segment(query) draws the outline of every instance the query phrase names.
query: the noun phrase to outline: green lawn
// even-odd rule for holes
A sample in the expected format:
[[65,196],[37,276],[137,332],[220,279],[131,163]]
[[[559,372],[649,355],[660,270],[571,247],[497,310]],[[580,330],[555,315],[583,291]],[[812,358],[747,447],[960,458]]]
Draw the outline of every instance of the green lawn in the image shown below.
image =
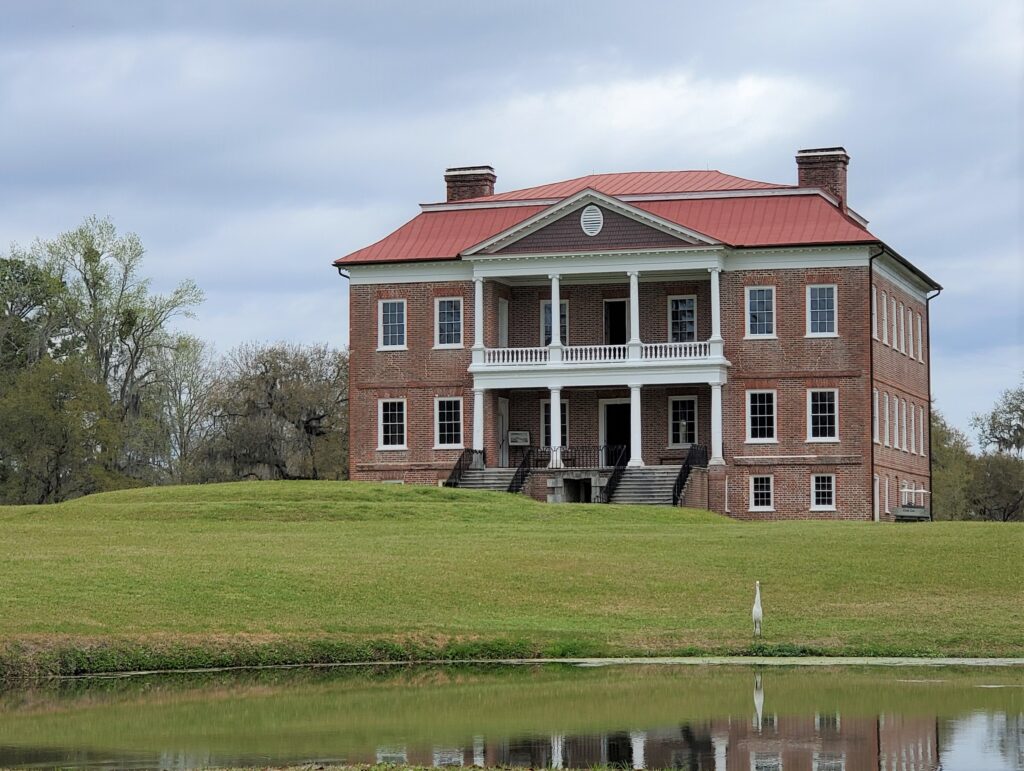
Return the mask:
[[799,649],[830,654],[1024,655],[1024,525],[937,523],[902,526],[823,522],[737,523],[708,513],[667,508],[539,504],[506,494],[354,483],[274,482],[141,489],[98,495],[50,507],[0,507],[0,646],[8,673],[21,667],[67,672],[131,667],[466,654],[645,654],[753,652],[749,614],[755,578],[762,582],[766,634],[760,649],[783,652]]

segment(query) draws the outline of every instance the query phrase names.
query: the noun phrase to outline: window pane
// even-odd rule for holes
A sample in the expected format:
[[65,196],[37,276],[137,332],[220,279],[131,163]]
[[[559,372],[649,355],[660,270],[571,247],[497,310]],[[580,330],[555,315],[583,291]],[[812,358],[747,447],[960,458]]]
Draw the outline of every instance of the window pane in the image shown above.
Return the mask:
[[384,301],[382,305],[381,315],[382,331],[382,346],[400,346],[405,344],[405,303],[401,301]]
[[695,401],[690,399],[673,399],[671,403],[671,429],[670,444],[674,445],[687,444],[693,444],[696,440],[695,409]]
[[691,298],[673,298],[670,302],[670,342],[688,342],[696,340],[695,316],[695,300]]
[[457,399],[444,399],[438,401],[437,413],[438,425],[438,445],[462,445],[461,401]]
[[835,334],[835,291],[832,286],[826,287],[809,287],[809,306],[810,334]]
[[405,446],[405,403],[400,401],[390,401],[382,403],[382,445],[387,446]]
[[816,507],[830,507],[834,506],[834,477],[831,475],[816,475],[814,478],[814,484],[813,488],[814,494],[813,505]]
[[832,391],[811,391],[810,400],[811,438],[837,438],[836,392]]
[[750,439],[775,439],[775,432],[774,393],[766,392],[755,392],[749,394],[750,430]]
[[[542,446],[546,447],[551,446],[550,415],[551,415],[550,402],[545,402],[542,406]],[[562,401],[560,405],[561,413],[561,445],[565,447],[568,443],[567,437],[568,435],[567,427],[567,401]]]
[[772,288],[748,289],[749,319],[748,335],[769,335],[774,334],[774,292]]
[[772,478],[769,476],[754,476],[752,484],[752,508],[772,508]]
[[438,345],[460,345],[462,341],[461,299],[445,299],[438,301],[437,311],[438,317]]

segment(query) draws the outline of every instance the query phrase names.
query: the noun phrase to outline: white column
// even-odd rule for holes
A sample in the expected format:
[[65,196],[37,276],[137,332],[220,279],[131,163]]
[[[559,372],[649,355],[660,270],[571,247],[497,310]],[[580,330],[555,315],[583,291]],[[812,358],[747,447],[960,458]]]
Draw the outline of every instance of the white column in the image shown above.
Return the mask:
[[711,346],[711,355],[724,356],[724,348],[721,330],[720,273],[720,268],[709,268],[711,279],[710,295],[711,299],[712,327],[710,340]]
[[632,769],[637,770],[645,769],[645,748],[646,732],[642,731],[631,731],[630,735],[632,762]]
[[714,771],[727,771],[726,766],[727,758],[728,736],[713,736],[712,741],[715,757],[714,764]]
[[630,335],[628,345],[630,359],[641,359],[640,321],[639,298],[639,272],[635,271],[628,272],[630,287],[630,299],[629,303],[630,311]]
[[474,363],[483,363],[484,337],[484,279],[481,277],[474,277],[475,296],[474,299],[474,341],[472,352],[472,359]]
[[642,427],[641,386],[637,384],[630,384],[630,414],[631,418],[630,455],[629,466],[643,466],[642,451]]
[[711,384],[711,457],[709,461],[709,465],[724,465],[723,450],[722,403],[722,384]]
[[[474,398],[473,403],[473,418],[472,449],[476,451],[482,451],[484,448],[484,401],[485,389],[478,388],[474,388],[473,391]],[[482,456],[474,458],[473,466],[481,469],[484,465]]]
[[549,362],[561,362],[563,342],[561,338],[560,317],[560,274],[550,274],[551,286],[551,341],[549,345]]
[[551,736],[551,767],[555,769],[562,769],[564,764],[564,743],[565,739],[564,735],[558,734]]
[[560,387],[550,387],[550,404],[549,427],[551,448],[549,467],[559,469],[562,465],[560,448],[562,444],[561,427],[561,391]]

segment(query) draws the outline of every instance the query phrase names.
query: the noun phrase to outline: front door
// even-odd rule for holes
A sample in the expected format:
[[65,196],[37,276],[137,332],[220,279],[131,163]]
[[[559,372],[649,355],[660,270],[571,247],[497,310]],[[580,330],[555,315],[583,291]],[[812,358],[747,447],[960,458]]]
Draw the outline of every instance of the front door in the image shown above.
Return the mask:
[[[604,417],[605,427],[604,439],[607,447],[630,446],[631,426],[631,408],[629,403],[606,403],[604,407],[605,413]],[[615,453],[606,453],[605,463],[611,465],[616,461]]]
[[604,321],[605,345],[621,345],[628,342],[628,300],[605,300],[604,305]]
[[509,466],[509,447],[508,440],[509,418],[509,399],[499,397],[497,403],[497,433],[499,444],[499,448],[498,466],[503,468]]

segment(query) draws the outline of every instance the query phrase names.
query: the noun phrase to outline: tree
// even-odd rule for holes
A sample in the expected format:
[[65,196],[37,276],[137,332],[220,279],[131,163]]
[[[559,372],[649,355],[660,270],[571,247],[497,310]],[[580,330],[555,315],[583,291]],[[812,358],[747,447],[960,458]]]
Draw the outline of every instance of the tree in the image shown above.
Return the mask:
[[1005,522],[1024,520],[1024,459],[1004,452],[995,452],[982,454],[975,462],[968,493],[969,499],[975,518]]
[[965,434],[948,423],[934,405],[931,414],[932,502],[932,516],[937,520],[968,519],[971,514],[971,504],[968,497],[968,488],[972,479],[975,458],[971,452],[969,440]]
[[0,372],[11,373],[34,363],[61,345],[60,337],[63,326],[61,318],[57,312],[58,297],[62,287],[58,277],[45,268],[22,256],[15,246],[9,258],[0,258]]
[[202,476],[196,466],[196,452],[208,438],[213,426],[211,401],[215,377],[215,366],[207,344],[194,336],[180,335],[175,338],[171,347],[161,349],[154,358],[161,390],[160,398],[163,421],[169,436],[168,472],[171,479],[180,484],[192,481]]
[[288,479],[338,479],[346,476],[348,447],[347,434],[347,390],[348,354],[322,345],[303,346],[288,344],[240,346],[227,357],[212,396],[213,412],[216,425],[215,435],[207,447],[207,457],[220,467],[219,473],[235,478]]
[[993,447],[999,452],[1013,453],[1019,458],[1024,452],[1024,382],[1015,388],[1004,391],[997,403],[990,412],[973,416],[972,425],[977,430],[980,444],[983,448]]
[[58,502],[71,497],[126,484],[126,480],[111,475],[105,468],[102,448],[116,446],[118,425],[112,414],[111,404],[105,389],[93,382],[87,366],[81,359],[73,357],[60,361],[47,357],[15,375],[0,395],[0,466],[3,470],[1,494],[4,500],[16,503],[45,503]]

